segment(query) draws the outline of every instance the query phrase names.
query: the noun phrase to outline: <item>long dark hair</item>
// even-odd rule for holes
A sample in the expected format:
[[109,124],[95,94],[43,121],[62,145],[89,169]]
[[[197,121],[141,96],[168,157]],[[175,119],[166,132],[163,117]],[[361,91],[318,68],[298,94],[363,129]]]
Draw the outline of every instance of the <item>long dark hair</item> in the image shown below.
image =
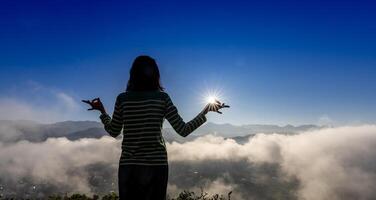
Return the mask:
[[147,91],[158,90],[162,91],[165,89],[161,86],[160,81],[160,75],[159,71],[158,66],[154,59],[149,56],[143,55],[137,57],[134,61],[130,70],[130,77],[127,86],[126,91]]

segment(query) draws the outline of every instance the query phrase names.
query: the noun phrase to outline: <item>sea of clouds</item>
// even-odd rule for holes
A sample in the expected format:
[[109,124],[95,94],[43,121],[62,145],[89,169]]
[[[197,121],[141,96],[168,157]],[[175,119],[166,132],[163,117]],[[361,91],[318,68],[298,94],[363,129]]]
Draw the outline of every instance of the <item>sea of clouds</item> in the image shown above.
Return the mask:
[[[313,200],[322,199],[372,199],[376,198],[376,138],[376,125],[363,125],[361,126],[348,126],[311,131],[296,135],[260,134],[250,138],[248,142],[240,144],[231,139],[209,135],[201,137],[189,142],[181,143],[173,142],[167,144],[170,166],[170,175],[169,192],[172,196],[185,189],[189,189],[197,191],[201,188],[210,193],[217,193],[226,194],[233,190],[233,199],[250,199],[263,197],[273,199],[272,191],[290,198]],[[120,153],[120,140],[105,136],[99,139],[92,139],[86,138],[74,141],[63,138],[50,138],[43,142],[34,143],[27,141],[21,141],[9,143],[0,142],[0,192],[4,195],[25,195],[42,197],[54,193],[71,193],[78,192],[90,194],[117,190],[116,181],[117,166]],[[277,189],[288,185],[287,189]]]

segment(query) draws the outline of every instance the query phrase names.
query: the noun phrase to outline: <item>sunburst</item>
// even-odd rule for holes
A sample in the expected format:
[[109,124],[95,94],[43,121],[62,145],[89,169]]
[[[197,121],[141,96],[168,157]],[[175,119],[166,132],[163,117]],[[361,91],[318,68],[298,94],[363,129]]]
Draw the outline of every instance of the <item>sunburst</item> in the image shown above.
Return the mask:
[[220,90],[216,89],[217,90],[207,90],[203,95],[202,100],[204,104],[212,104],[216,103],[217,99],[219,101],[223,101],[223,94]]

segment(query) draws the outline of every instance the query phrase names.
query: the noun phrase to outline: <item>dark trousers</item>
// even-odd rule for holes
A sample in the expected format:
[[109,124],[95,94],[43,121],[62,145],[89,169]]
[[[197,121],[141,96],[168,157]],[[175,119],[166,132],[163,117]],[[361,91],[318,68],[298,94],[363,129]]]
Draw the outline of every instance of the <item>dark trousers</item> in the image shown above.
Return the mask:
[[133,165],[119,165],[118,178],[119,194],[120,200],[166,200],[166,193],[168,178],[168,165],[155,166]]

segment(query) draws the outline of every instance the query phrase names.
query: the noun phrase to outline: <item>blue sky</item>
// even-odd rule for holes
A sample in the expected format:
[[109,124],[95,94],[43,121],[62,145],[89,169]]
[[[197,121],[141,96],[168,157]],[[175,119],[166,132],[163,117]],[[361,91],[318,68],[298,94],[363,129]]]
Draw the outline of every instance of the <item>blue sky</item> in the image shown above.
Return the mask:
[[376,119],[376,11],[376,4],[370,1],[329,1],[323,2],[303,1],[183,1],[84,1],[57,0],[53,1],[1,1],[0,9],[0,103],[6,99],[8,103],[2,106],[9,108],[9,102],[13,100],[32,110],[51,110],[60,99],[76,111],[65,119],[79,120],[97,119],[96,113],[88,113],[78,100],[100,96],[110,112],[116,95],[124,90],[130,65],[137,55],[146,54],[155,58],[160,66],[162,82],[183,116],[187,120],[200,111],[202,106],[202,95],[209,90],[220,90],[223,99],[233,107],[220,116],[211,113],[208,120],[220,123],[247,124],[259,123],[278,124],[335,123],[341,124],[354,123],[373,123]]

